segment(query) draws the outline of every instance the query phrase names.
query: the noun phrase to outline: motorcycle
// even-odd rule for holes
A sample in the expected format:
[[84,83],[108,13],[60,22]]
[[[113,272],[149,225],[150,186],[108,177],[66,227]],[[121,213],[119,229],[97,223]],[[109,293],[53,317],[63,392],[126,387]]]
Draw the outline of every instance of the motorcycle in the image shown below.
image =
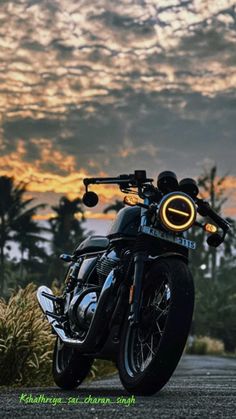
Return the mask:
[[[53,375],[55,383],[63,389],[73,389],[80,385],[88,374],[95,358],[114,360],[118,369],[121,382],[129,393],[137,395],[151,395],[157,392],[168,382],[176,367],[184,350],[191,325],[194,303],[194,287],[193,280],[188,264],[188,250],[196,250],[196,244],[188,235],[189,229],[197,227],[209,233],[207,244],[216,248],[223,242],[230,227],[229,223],[215,212],[208,202],[198,197],[199,191],[194,179],[186,178],[178,182],[175,172],[167,171],[160,173],[155,186],[144,170],[136,170],[133,174],[114,177],[84,179],[85,193],[82,200],[87,207],[94,207],[98,202],[98,194],[89,190],[89,185],[116,184],[125,195],[124,202],[127,206],[120,210],[107,236],[90,236],[80,243],[71,255],[62,253],[61,260],[70,263],[66,272],[64,292],[59,296],[53,295],[51,289],[45,286],[40,286],[37,291],[38,302],[56,337],[53,359]],[[197,213],[208,219],[205,224],[196,220]],[[215,224],[209,223],[209,217]]]

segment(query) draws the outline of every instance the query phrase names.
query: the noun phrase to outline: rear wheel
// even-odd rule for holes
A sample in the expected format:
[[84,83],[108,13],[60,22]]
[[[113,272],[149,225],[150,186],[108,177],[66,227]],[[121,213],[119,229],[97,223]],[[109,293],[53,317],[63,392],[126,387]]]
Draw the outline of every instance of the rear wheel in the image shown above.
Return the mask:
[[53,358],[53,364],[52,371],[54,380],[57,385],[63,389],[73,389],[79,386],[89,373],[91,367],[93,362],[93,358],[85,356],[79,353],[75,349],[65,345],[58,337],[55,343]]
[[187,266],[182,260],[175,258],[158,260],[144,278],[141,305],[141,316],[139,326],[130,326],[128,319],[128,314],[126,320],[121,338],[118,366],[121,381],[124,386],[130,393],[140,395],[150,395],[155,393],[163,387],[172,375],[178,363],[183,351],[187,338],[191,324],[194,302],[194,288],[191,274]]

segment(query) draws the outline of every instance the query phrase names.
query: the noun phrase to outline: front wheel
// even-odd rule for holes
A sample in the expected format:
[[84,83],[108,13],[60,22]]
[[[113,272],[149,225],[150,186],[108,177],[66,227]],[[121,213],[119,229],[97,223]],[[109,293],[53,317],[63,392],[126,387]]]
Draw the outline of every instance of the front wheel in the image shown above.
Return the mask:
[[52,371],[54,380],[57,385],[63,389],[67,390],[71,390],[79,386],[88,374],[91,368],[93,362],[93,358],[81,354],[75,349],[65,345],[58,337],[55,342],[53,357],[53,362]]
[[143,287],[141,303],[140,323],[136,326],[131,326],[127,316],[121,339],[118,361],[118,366],[121,382],[128,392],[138,395],[152,395],[161,389],[169,380],[175,369],[183,352],[191,325],[194,303],[194,287],[192,277],[187,265],[181,260],[176,258],[169,258],[157,261],[152,267],[143,279]]

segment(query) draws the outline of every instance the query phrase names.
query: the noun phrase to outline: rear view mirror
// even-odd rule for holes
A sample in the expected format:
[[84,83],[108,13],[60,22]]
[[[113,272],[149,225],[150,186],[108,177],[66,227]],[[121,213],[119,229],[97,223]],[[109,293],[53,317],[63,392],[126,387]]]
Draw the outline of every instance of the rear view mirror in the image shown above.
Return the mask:
[[93,207],[97,205],[99,199],[97,194],[91,191],[92,192],[86,192],[83,196],[82,200],[85,206],[89,207]]
[[213,233],[215,234],[211,234],[207,239],[207,242],[209,246],[216,247],[217,247],[224,241],[224,237],[223,239],[222,236],[217,233]]
[[179,183],[179,189],[183,192],[187,194],[193,198],[196,198],[197,194],[198,196],[199,190],[197,184],[195,180],[191,178],[183,178]]

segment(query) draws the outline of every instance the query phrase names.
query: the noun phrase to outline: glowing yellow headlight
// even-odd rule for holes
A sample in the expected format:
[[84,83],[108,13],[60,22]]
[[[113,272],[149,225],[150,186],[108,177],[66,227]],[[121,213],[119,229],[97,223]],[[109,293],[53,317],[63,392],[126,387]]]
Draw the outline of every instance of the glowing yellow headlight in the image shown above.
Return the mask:
[[187,194],[181,193],[174,192],[174,193],[169,194],[163,198],[160,204],[159,212],[159,216],[162,223],[167,229],[177,232],[187,231],[193,224],[196,218],[196,208],[194,202]]

